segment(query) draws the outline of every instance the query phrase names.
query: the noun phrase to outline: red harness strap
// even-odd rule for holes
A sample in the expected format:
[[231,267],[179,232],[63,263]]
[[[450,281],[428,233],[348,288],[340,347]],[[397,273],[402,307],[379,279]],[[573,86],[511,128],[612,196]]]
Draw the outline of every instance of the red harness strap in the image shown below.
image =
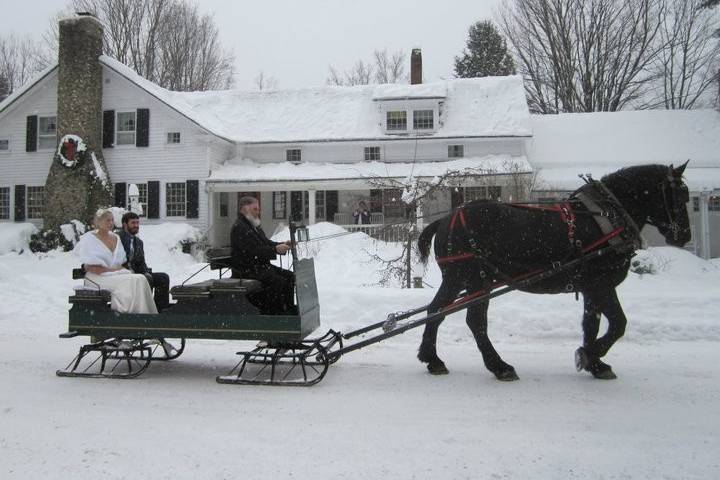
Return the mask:
[[459,254],[459,255],[439,257],[436,258],[436,262],[439,264],[450,263],[458,261],[466,260],[474,257],[474,254],[469,253]]

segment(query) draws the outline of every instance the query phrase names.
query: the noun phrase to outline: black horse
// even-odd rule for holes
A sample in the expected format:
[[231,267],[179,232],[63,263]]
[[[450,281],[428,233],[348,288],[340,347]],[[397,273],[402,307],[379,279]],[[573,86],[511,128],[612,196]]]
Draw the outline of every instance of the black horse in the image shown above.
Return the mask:
[[[616,378],[610,366],[600,360],[624,333],[627,321],[616,294],[616,287],[626,278],[634,251],[640,247],[640,231],[645,224],[655,225],[670,245],[681,247],[690,240],[688,212],[689,192],[682,179],[687,162],[680,167],[653,165],[629,167],[603,177],[601,181],[590,180],[563,202],[553,205],[505,204],[487,200],[475,201],[458,207],[453,214],[428,225],[421,234],[418,243],[422,261],[427,261],[431,239],[435,236],[435,254],[442,273],[442,283],[428,309],[428,314],[438,312],[457,301],[458,295],[465,289],[465,299],[487,292],[501,285],[533,293],[582,293],[584,301],[583,344],[576,353],[577,368],[587,370],[597,378],[608,379]],[[514,368],[502,360],[490,341],[487,331],[487,312],[489,300],[479,300],[468,308],[466,321],[475,338],[486,367],[500,380],[518,380]],[[426,325],[418,356],[432,374],[447,374],[448,370],[436,351],[437,332],[444,315]],[[601,314],[608,319],[608,331],[598,339]],[[527,283],[527,279],[539,273],[541,280]]]

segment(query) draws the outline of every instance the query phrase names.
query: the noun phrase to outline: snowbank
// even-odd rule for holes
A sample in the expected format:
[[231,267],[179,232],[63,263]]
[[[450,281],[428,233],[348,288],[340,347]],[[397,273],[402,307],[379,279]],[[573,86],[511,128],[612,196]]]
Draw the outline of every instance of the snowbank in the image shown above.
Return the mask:
[[29,251],[29,243],[31,235],[38,232],[37,226],[30,223],[2,223],[0,226],[0,255],[12,252]]

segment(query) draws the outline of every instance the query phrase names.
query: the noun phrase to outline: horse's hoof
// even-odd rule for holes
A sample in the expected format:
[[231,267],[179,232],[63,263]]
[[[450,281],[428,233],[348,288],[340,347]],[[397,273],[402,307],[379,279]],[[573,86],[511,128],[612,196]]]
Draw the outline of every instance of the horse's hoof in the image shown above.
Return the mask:
[[445,365],[442,361],[438,362],[434,362],[428,363],[427,368],[430,374],[435,375],[445,375],[449,373],[449,371]]
[[501,372],[495,374],[496,378],[501,381],[508,381],[506,382],[519,380],[519,378],[514,369],[515,368],[511,368],[507,370],[504,370]]
[[612,380],[617,378],[617,377],[612,370],[611,366],[603,363],[599,361],[599,365],[595,365],[590,370],[593,376],[598,379],[607,380]]
[[588,369],[589,364],[589,360],[586,352],[584,348],[580,346],[575,352],[575,365],[578,372]]

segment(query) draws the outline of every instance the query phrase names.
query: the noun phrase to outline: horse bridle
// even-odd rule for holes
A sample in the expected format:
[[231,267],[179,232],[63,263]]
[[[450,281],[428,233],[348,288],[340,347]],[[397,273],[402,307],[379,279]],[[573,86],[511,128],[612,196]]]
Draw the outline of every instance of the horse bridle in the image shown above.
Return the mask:
[[[680,214],[677,210],[678,196],[677,190],[678,190],[677,180],[673,174],[672,168],[669,169],[667,181],[660,184],[660,188],[663,199],[663,206],[665,211],[667,222],[657,222],[649,217],[646,219],[647,223],[654,226],[659,229],[662,228],[673,233],[673,239],[677,241],[682,230],[677,220]],[[666,193],[669,187],[670,194]]]

